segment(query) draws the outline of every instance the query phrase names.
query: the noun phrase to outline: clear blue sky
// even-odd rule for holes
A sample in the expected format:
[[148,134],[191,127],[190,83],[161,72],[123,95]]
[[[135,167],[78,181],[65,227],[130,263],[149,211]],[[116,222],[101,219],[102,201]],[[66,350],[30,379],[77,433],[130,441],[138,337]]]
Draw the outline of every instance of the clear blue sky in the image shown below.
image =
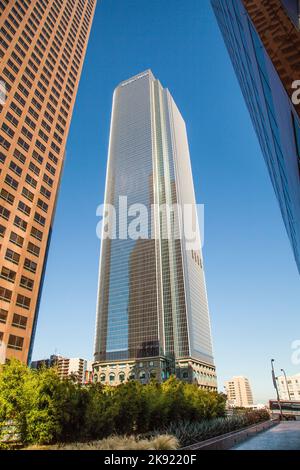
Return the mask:
[[103,202],[110,116],[113,90],[119,82],[149,68],[165,87],[169,88],[187,124],[197,202],[205,204],[205,237],[204,256],[219,388],[223,388],[224,381],[234,375],[246,375],[251,381],[256,401],[264,401],[274,395],[270,375],[269,359],[275,357],[278,370],[285,366],[287,373],[299,373],[300,367],[291,363],[291,342],[299,338],[300,280],[280,212],[260,149],[230,61],[208,0],[103,0],[98,3],[68,141],[66,162],[59,198],[40,311],[33,358],[44,358],[55,352],[68,356],[92,358],[93,349],[99,251],[100,243],[96,236],[96,206]]

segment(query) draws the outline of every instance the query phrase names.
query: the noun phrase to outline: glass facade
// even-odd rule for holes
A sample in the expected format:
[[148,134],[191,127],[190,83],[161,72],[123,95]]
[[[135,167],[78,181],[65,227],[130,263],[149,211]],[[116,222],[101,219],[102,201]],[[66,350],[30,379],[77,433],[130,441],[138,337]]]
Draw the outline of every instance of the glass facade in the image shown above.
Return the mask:
[[[105,203],[114,206],[116,218],[110,220],[114,237],[103,237],[100,260],[99,283],[95,347],[95,362],[100,381],[110,382],[111,367],[125,367],[127,362],[129,376],[122,372],[122,382],[125,377],[137,378],[144,382],[155,376],[163,380],[178,369],[181,359],[193,361],[199,365],[208,366],[212,379],[207,386],[215,388],[215,373],[212,352],[210,325],[200,243],[198,247],[198,263],[193,252],[187,249],[184,240],[180,238],[180,204],[195,204],[195,200],[185,124],[170,94],[154,77],[150,70],[121,83],[114,92],[106,186]],[[142,204],[145,209],[143,219],[146,223],[147,230],[140,230],[134,237],[126,236]],[[195,375],[195,381],[201,383],[201,375]],[[173,206],[173,211],[164,210]],[[124,202],[127,209],[124,213]]]
[[300,182],[299,161],[297,153],[297,138],[296,125],[292,123],[298,123],[297,113],[272,62],[250,17],[241,0],[234,0],[230,2],[224,2],[220,0],[212,0],[212,5],[227,47],[257,134],[285,225],[293,250],[299,273],[300,268]]

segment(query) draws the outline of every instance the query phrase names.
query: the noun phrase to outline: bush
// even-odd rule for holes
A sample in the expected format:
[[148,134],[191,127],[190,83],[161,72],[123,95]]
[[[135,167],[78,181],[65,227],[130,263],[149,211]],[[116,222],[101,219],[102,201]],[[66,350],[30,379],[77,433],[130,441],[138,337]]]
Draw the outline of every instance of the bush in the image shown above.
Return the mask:
[[162,384],[153,382],[145,386],[134,380],[115,387],[103,386],[99,384],[79,385],[71,380],[60,380],[55,369],[32,370],[14,359],[3,366],[0,375],[0,428],[5,429],[5,423],[11,421],[15,427],[15,432],[24,444],[49,444],[59,442],[67,442],[97,440],[105,438],[113,434],[137,435],[153,431],[157,428],[157,423],[166,428],[171,422],[178,423],[184,420],[196,422],[225,416],[225,395],[202,390],[196,386],[182,382],[173,377]]
[[198,422],[184,421],[171,424],[157,430],[157,434],[164,433],[174,435],[179,441],[181,446],[186,446],[212,438],[220,435],[239,430],[240,429],[254,424],[268,420],[270,418],[269,413],[265,410],[259,410],[255,411],[248,411],[241,414],[225,417],[220,417]]
[[51,450],[176,450],[179,446],[178,440],[174,436],[164,435],[160,435],[147,439],[132,435],[130,436],[112,436],[99,441],[93,441],[86,443],[76,443],[53,446],[48,446],[47,449]]

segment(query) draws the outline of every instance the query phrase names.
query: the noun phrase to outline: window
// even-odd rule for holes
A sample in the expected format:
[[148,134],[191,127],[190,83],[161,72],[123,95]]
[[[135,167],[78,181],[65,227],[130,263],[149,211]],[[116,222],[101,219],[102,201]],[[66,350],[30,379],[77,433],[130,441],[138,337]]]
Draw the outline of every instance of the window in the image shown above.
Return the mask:
[[42,239],[43,233],[41,231],[34,227],[32,227],[31,232],[31,236],[32,236],[37,239],[41,241]]
[[13,178],[9,175],[7,174],[5,178],[5,183],[12,187],[13,189],[17,190],[18,186],[18,182]]
[[10,204],[13,204],[15,197],[5,189],[3,188],[0,193],[0,197],[6,201]]
[[15,162],[11,161],[9,166],[10,170],[14,172],[17,176],[21,176],[22,172],[21,166],[20,168]]
[[0,237],[4,237],[6,229],[3,225],[0,224]]
[[42,195],[46,197],[48,199],[50,199],[51,195],[51,192],[43,186],[42,185],[40,191]]
[[25,163],[26,159],[26,157],[19,151],[21,150],[15,149],[13,154],[15,158],[17,158],[21,163]]
[[0,206],[0,217],[5,218],[3,219],[8,220],[10,215],[10,211],[1,205]]
[[18,216],[15,216],[14,225],[20,228],[21,230],[26,231],[27,227],[27,222],[22,219]]
[[1,274],[1,278],[2,278],[10,282],[15,282],[16,272],[11,270],[6,267],[2,267]]
[[5,256],[5,259],[15,264],[18,264],[20,259],[20,255],[12,250],[11,249],[7,249]]
[[32,291],[34,285],[34,281],[31,279],[23,275],[21,278],[20,282],[20,286],[27,290]]
[[21,307],[25,309],[29,309],[30,307],[30,298],[27,297],[21,294],[18,294],[17,296],[16,305]]
[[109,376],[109,382],[112,383],[115,381],[115,374],[113,373],[112,372]]
[[29,241],[27,251],[38,257],[40,252],[40,248],[32,243],[30,242]]
[[29,271],[35,273],[37,268],[37,264],[34,262],[26,258],[24,264],[24,268]]
[[44,226],[46,221],[45,217],[44,217],[40,214],[37,212],[35,212],[34,219],[36,222],[43,226]]
[[29,201],[33,201],[34,197],[34,194],[26,188],[24,186],[22,190],[22,195],[28,199]]
[[39,208],[43,210],[45,212],[49,211],[48,210],[48,204],[47,204],[43,201],[40,199],[39,198],[37,204]]
[[5,324],[7,320],[8,312],[8,311],[1,308],[0,309],[0,323],[4,323]]
[[0,299],[10,302],[12,295],[12,291],[9,290],[0,286]]
[[31,211],[30,207],[23,202],[24,201],[19,201],[18,208],[19,210],[29,216],[30,215],[30,211]]
[[24,238],[14,232],[11,232],[10,238],[10,242],[11,242],[17,245],[18,246],[22,247],[23,246]]
[[23,346],[24,338],[17,336],[14,335],[10,335],[9,338],[7,347],[13,349],[18,350],[22,350]]
[[1,163],[5,163],[6,156],[1,152],[0,153],[0,161]]
[[12,324],[12,326],[14,326],[21,329],[26,329],[27,323],[27,317],[15,313],[13,317]]
[[125,380],[125,374],[124,373],[120,373],[119,376],[119,380],[122,384]]
[[38,176],[40,172],[40,168],[32,162],[30,162],[29,167],[29,169],[33,172]]
[[34,188],[36,188],[37,184],[37,181],[32,177],[28,174],[27,173],[25,180],[26,178],[26,182],[32,186]]

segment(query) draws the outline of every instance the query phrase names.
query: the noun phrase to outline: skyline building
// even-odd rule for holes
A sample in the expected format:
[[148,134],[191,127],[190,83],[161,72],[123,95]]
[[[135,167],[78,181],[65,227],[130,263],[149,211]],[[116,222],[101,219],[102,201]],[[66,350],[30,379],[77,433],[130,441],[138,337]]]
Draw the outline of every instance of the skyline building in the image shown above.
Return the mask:
[[300,403],[300,373],[297,374],[285,377],[284,375],[280,376],[277,377],[277,381],[279,393],[280,400],[290,400],[299,401]]
[[235,376],[225,383],[225,387],[227,396],[227,403],[229,407],[249,407],[253,406],[253,397],[251,387],[249,381],[246,377],[242,376]]
[[[147,70],[119,84],[114,93],[105,192],[105,207],[114,207],[115,213],[109,213],[103,227],[99,271],[99,281],[94,358],[94,380],[115,385],[134,377],[145,384],[153,377],[162,382],[174,373],[180,379],[195,383],[204,388],[216,390],[216,379],[212,348],[210,323],[198,221],[196,212],[195,197],[185,123],[169,91],[163,88],[151,71]],[[191,208],[195,239],[191,247],[185,232],[188,223],[179,213],[185,205]],[[146,224],[146,234],[142,229],[133,236],[128,236],[133,222],[131,217],[127,228],[127,214],[134,216],[137,212],[144,213],[139,229]],[[122,224],[125,220],[126,237]],[[124,213],[124,198],[126,198],[126,209]]]
[[296,0],[211,0],[216,17],[244,96],[261,148],[270,176],[298,268],[300,273],[300,60],[300,2]]
[[30,362],[37,321],[47,257],[64,160],[67,138],[95,8],[97,0],[20,0],[14,1],[0,0],[0,80],[2,87],[0,110],[0,310],[0,339],[1,361],[14,357],[24,362]]

